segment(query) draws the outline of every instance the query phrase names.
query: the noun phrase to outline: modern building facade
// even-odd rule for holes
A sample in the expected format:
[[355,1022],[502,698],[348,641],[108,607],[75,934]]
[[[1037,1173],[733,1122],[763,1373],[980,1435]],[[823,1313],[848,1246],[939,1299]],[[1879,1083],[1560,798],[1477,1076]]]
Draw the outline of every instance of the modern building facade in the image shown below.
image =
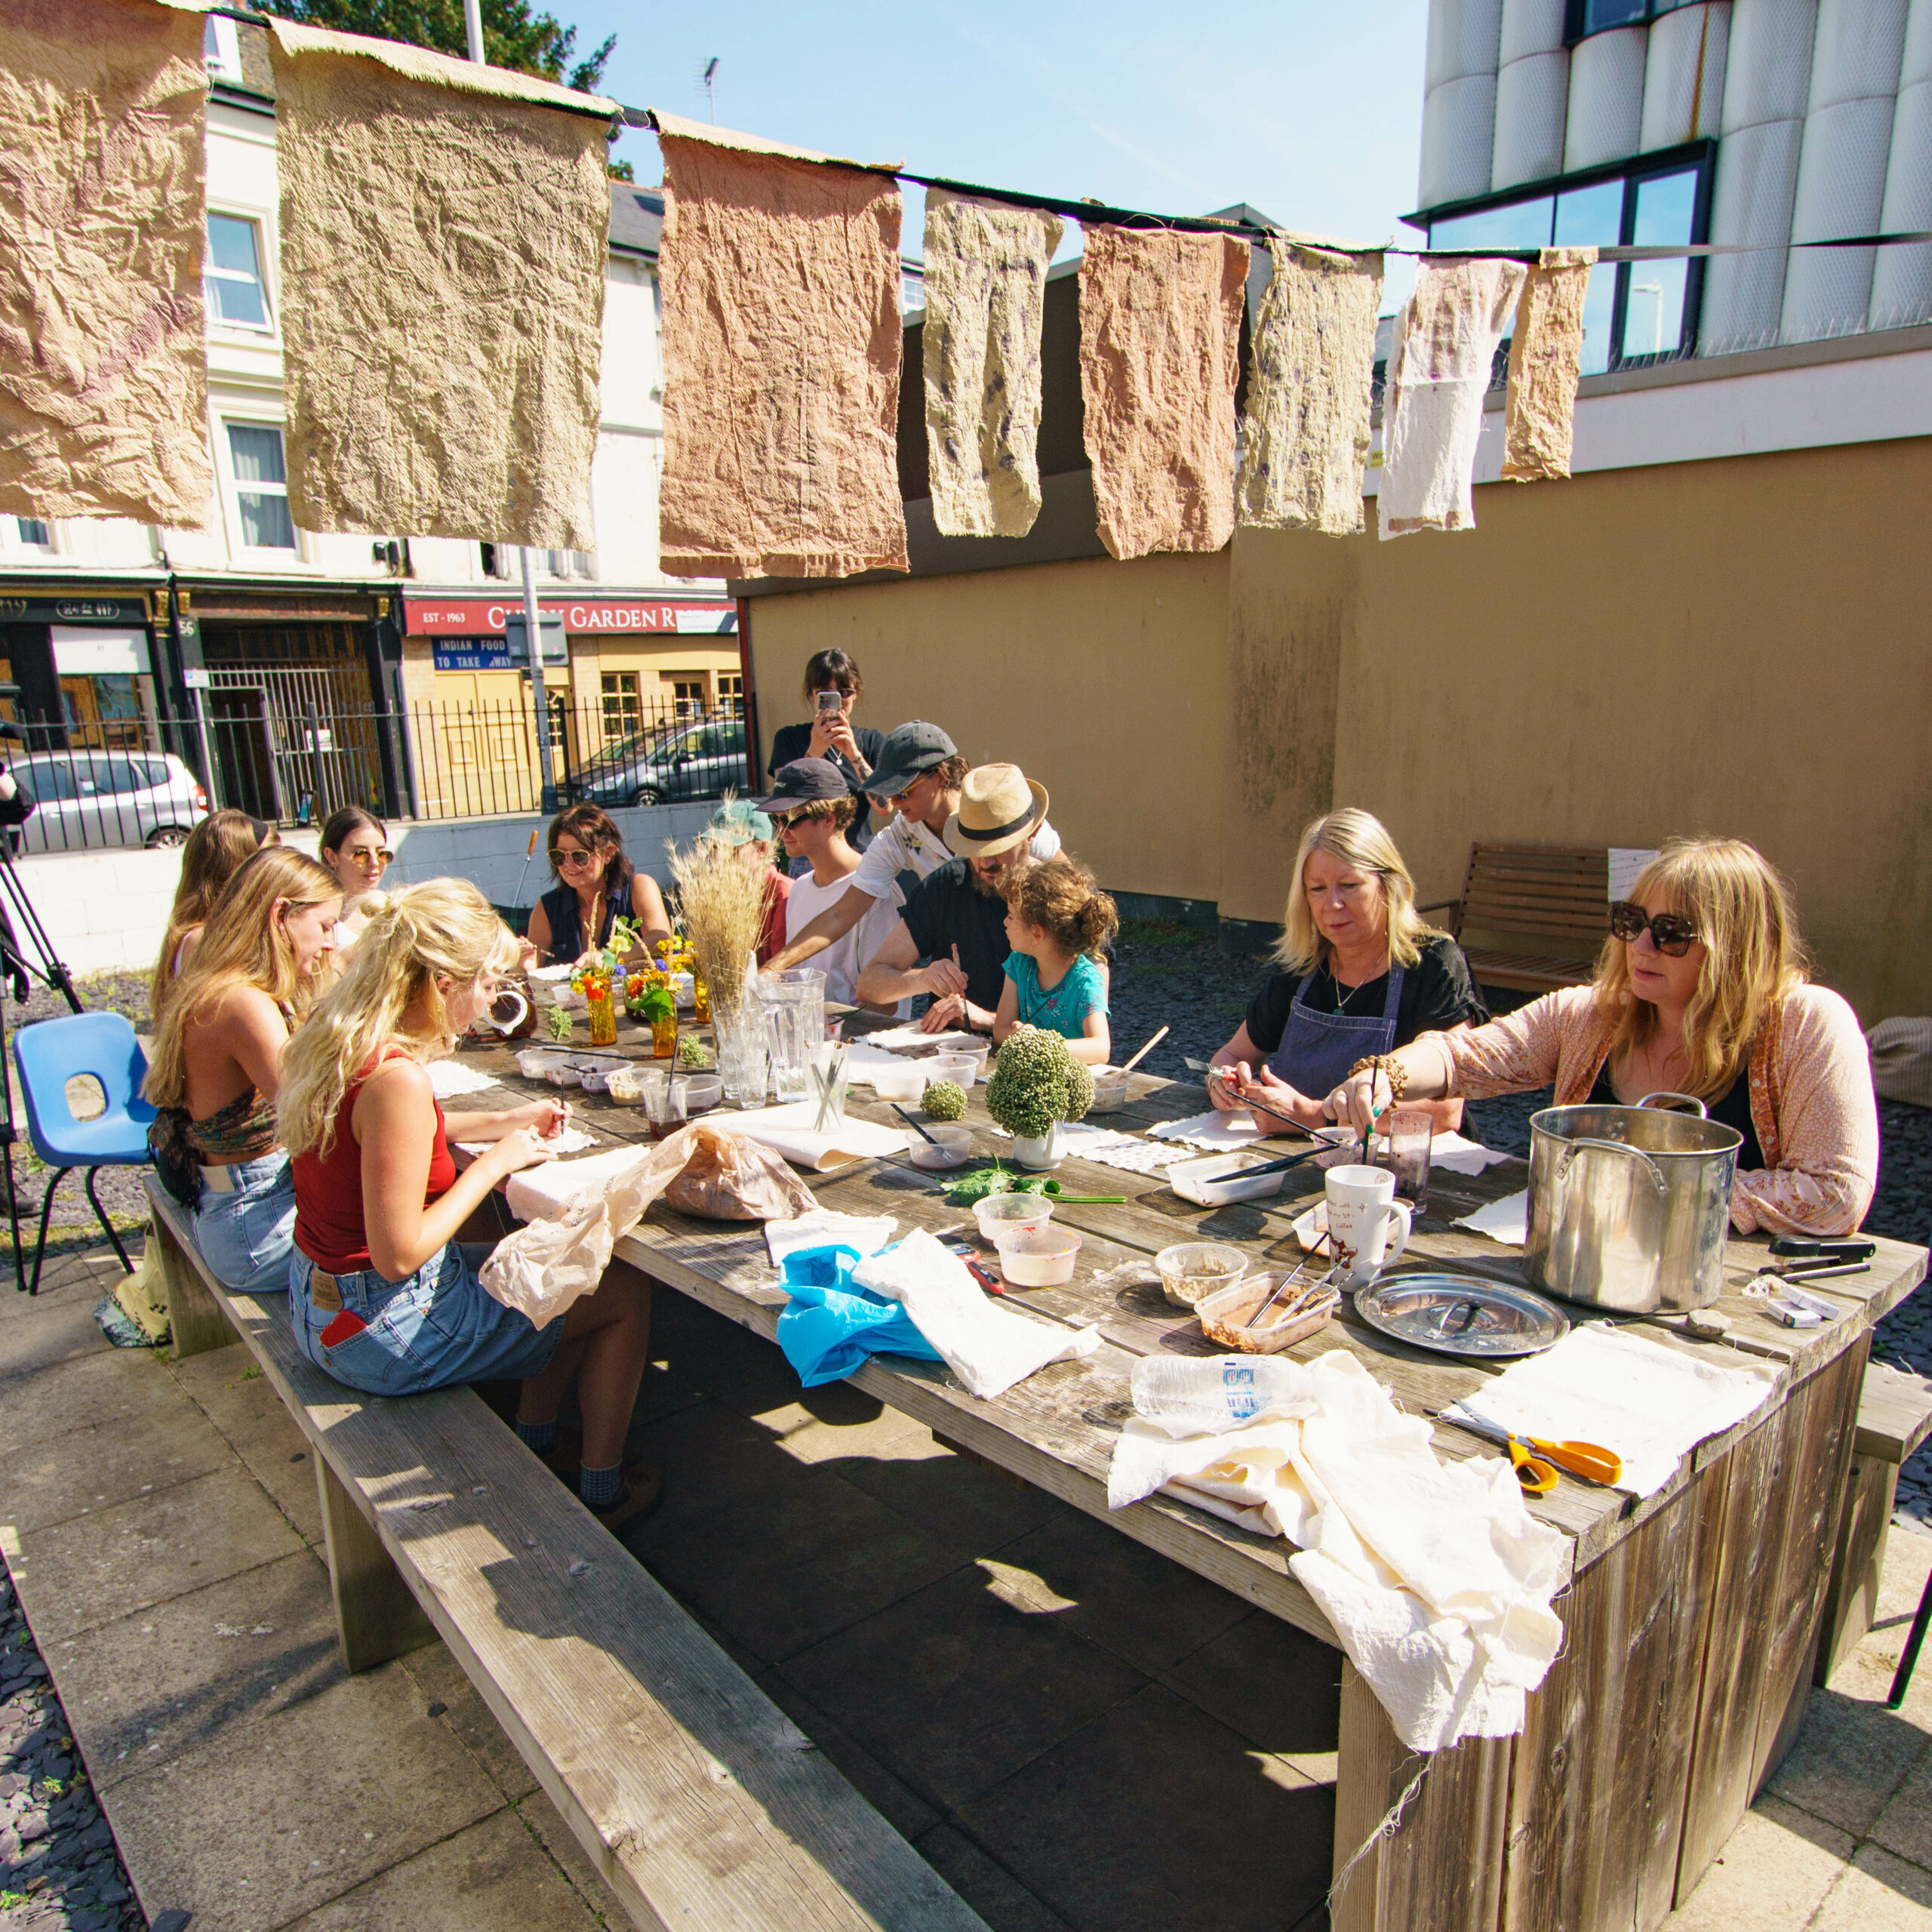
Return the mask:
[[1593,275],[1586,328],[1586,375],[1693,354],[1712,357],[1932,321],[1932,244],[1807,249],[1795,243],[1932,229],[1932,0],[1431,0],[1417,223],[1438,248],[1708,242],[1749,251],[1698,260],[1602,265]]

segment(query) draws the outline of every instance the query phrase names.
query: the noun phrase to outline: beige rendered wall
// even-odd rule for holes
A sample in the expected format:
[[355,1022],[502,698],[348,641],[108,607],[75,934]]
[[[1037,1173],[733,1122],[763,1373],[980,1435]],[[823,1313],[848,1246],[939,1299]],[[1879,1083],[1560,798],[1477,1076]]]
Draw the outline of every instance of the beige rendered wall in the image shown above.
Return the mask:
[[940,724],[972,761],[1011,761],[1049,789],[1051,817],[1066,844],[1113,889],[1211,900],[1219,897],[1222,795],[1220,771],[1228,704],[1228,555],[1159,556],[1123,565],[1102,558],[758,598],[749,605],[754,675],[765,754],[776,728],[806,715],[800,689],[805,660],[818,649],[840,645],[857,659],[866,684],[860,721],[884,730],[915,717]]

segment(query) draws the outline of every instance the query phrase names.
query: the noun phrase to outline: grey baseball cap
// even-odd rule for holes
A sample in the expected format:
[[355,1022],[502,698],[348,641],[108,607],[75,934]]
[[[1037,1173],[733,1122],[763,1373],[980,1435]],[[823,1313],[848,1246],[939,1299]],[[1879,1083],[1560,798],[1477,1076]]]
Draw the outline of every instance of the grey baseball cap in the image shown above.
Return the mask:
[[829,760],[807,757],[787,764],[774,774],[771,795],[754,801],[758,809],[768,814],[785,814],[808,802],[844,798],[851,795],[851,788],[842,771]]
[[887,735],[873,771],[863,782],[866,792],[887,800],[899,797],[926,771],[956,755],[956,748],[949,736],[938,726],[918,720],[900,725]]

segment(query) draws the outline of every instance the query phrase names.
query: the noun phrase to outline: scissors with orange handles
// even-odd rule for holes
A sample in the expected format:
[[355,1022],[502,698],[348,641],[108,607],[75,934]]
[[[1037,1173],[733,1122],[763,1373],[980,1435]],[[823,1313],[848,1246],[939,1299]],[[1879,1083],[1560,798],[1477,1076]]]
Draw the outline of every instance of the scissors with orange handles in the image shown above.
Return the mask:
[[1512,1434],[1507,1438],[1509,1457],[1519,1483],[1525,1494],[1540,1496],[1550,1493],[1555,1487],[1559,1469],[1603,1486],[1615,1485],[1622,1476],[1622,1463],[1617,1454],[1596,1444],[1567,1441],[1555,1443],[1535,1438],[1521,1439]]

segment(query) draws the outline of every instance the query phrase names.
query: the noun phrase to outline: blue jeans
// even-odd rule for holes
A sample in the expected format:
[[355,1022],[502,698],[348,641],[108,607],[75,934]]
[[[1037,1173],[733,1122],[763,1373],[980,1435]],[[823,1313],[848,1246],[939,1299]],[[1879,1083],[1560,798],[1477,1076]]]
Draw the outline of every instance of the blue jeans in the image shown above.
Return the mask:
[[318,1270],[299,1250],[290,1255],[286,1275],[294,1337],[303,1355],[338,1380],[371,1395],[401,1395],[479,1380],[528,1378],[547,1367],[562,1338],[565,1323],[558,1318],[539,1331],[526,1315],[494,1300],[481,1285],[478,1272],[491,1251],[488,1244],[451,1243],[401,1281],[391,1281],[374,1269],[316,1278]]
[[223,1285],[232,1292],[252,1294],[285,1291],[297,1208],[290,1158],[279,1149],[268,1156],[215,1170],[233,1182],[233,1192],[217,1192],[209,1186],[205,1168],[193,1225],[195,1241],[202,1257]]

